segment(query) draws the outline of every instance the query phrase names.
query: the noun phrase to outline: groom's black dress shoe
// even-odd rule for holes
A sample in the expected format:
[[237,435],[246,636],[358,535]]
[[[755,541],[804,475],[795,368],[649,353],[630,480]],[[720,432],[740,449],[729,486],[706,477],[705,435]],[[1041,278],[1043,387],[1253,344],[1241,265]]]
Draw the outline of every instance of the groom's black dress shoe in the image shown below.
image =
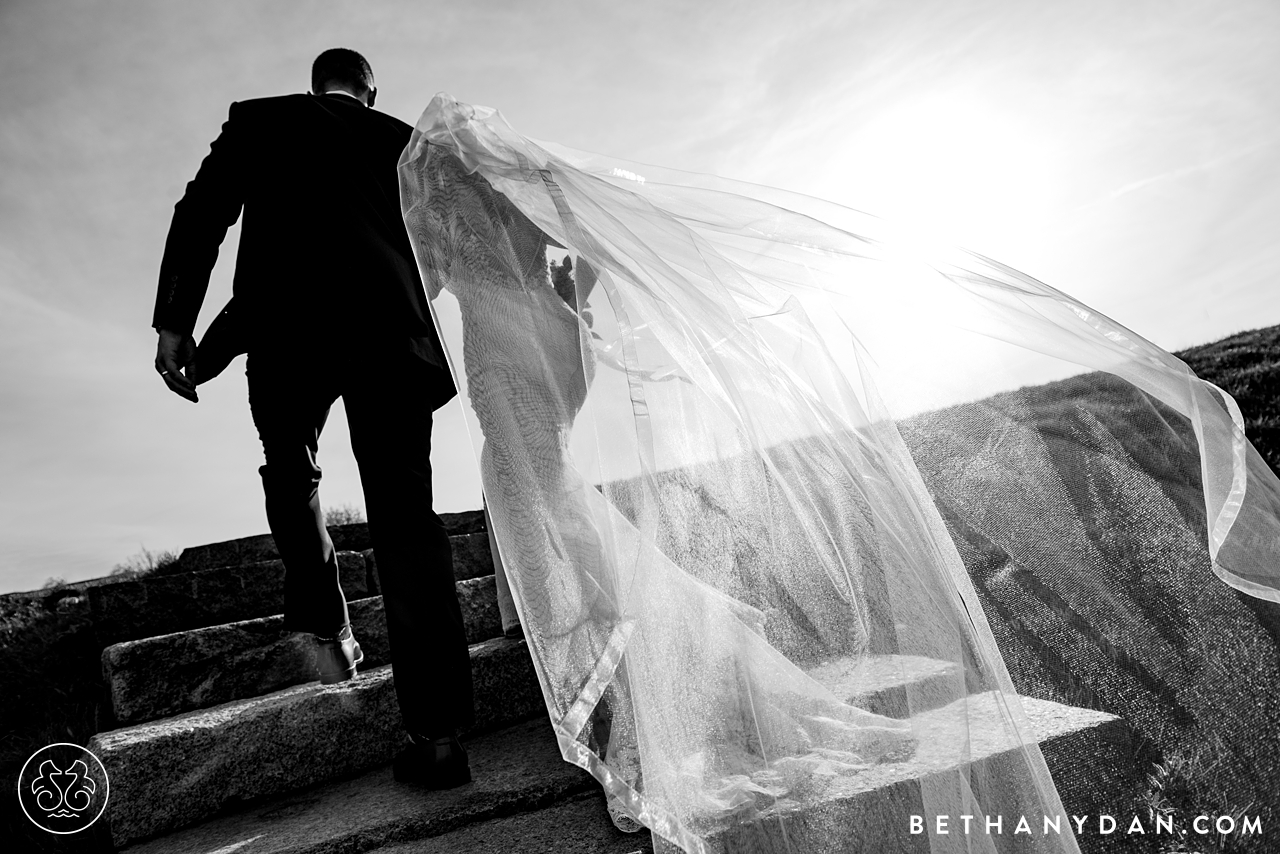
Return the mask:
[[364,657],[361,648],[354,638],[349,626],[345,626],[335,638],[322,638],[317,635],[316,666],[323,684],[335,684],[352,679],[356,674],[356,666],[362,662]]
[[431,740],[411,733],[411,744],[399,753],[393,761],[393,776],[398,782],[414,784],[429,789],[449,789],[471,782],[471,775],[467,753],[453,734]]

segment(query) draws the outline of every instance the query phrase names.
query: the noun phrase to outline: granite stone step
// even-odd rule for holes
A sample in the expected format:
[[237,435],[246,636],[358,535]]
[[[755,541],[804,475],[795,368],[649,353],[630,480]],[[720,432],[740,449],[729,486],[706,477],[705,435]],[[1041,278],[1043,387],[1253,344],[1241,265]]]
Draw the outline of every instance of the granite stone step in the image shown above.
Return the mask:
[[[256,563],[227,565],[172,574],[153,574],[89,588],[87,592],[97,640],[104,647],[115,643],[273,615],[283,611],[284,567],[280,560],[268,560]],[[380,593],[373,550],[360,551],[344,550],[337,552],[341,583],[349,601]],[[462,580],[494,574],[487,534],[481,532],[451,536],[455,579]]]
[[[261,563],[211,569],[177,575],[148,575],[92,588],[87,592],[97,640],[103,645],[268,615],[282,610],[284,569],[280,560]],[[340,583],[349,599],[372,596],[369,561],[361,552],[341,551],[337,553]]]
[[[831,838],[833,832],[846,844],[839,850],[856,854],[929,854],[931,839],[949,841],[966,850],[959,816],[967,811],[959,803],[949,804],[952,786],[929,786],[929,780],[947,781],[956,768],[967,768],[970,785],[981,786],[985,779],[1011,779],[1023,760],[1021,744],[1002,724],[1006,699],[997,691],[968,696],[911,717],[919,745],[908,760],[878,764],[855,776],[836,778],[823,793],[823,803],[800,812],[769,809],[760,812],[750,828],[732,827],[710,838],[707,854],[726,854],[760,844],[762,829],[778,843],[774,847],[765,842],[764,850],[819,851],[818,840]],[[1064,806],[1059,826],[1071,827],[1069,815],[1123,814],[1133,806],[1143,776],[1133,760],[1132,732],[1123,720],[1110,714],[1022,696],[1023,707]],[[1027,822],[1034,830],[1019,837],[1015,832],[1020,815],[1001,815],[1000,836],[1013,839],[1011,850],[1034,850],[1032,841],[1043,837],[1043,816],[1027,814]],[[1082,834],[1076,838],[1083,853],[1114,851],[1114,837]],[[948,837],[910,831],[912,816],[920,816],[931,829],[936,827],[936,812],[948,814]],[[975,831],[972,842],[980,847],[988,840],[984,829]],[[926,808],[925,791],[932,795]]]
[[[166,793],[181,796],[192,822],[215,811],[231,797],[263,797],[368,767],[390,756],[403,739],[389,667],[364,672],[357,680],[328,688],[312,683],[254,699],[247,699],[96,736],[107,754],[99,753],[111,776],[121,812],[112,825],[112,832],[131,839],[176,826],[181,817],[148,811],[141,806]],[[525,643],[496,638],[472,648],[478,730],[543,711],[541,693]],[[895,691],[909,689],[922,707],[921,697],[943,698],[935,683],[951,669],[924,659],[892,656],[886,660],[849,667],[833,660],[814,672],[832,690],[847,699],[893,695]],[[349,745],[336,734],[359,731],[360,737]],[[317,753],[310,745],[316,741],[327,744]],[[163,763],[161,774],[150,770],[154,763]]]
[[[284,631],[282,614],[119,643],[106,648],[102,655],[103,673],[116,725],[131,725],[261,695],[318,679],[314,664],[315,645],[310,635]],[[502,630],[493,575],[456,582],[469,645],[500,636]],[[348,602],[349,617],[365,658],[358,672],[364,672],[391,662],[382,597],[372,597]]]
[[[315,683],[93,736],[89,747],[106,766],[113,788],[107,812],[116,846],[205,819],[235,801],[279,794],[359,772],[388,762],[406,742],[389,665],[363,673],[353,680],[328,687]],[[469,733],[480,733],[547,713],[525,642],[499,638],[471,646],[476,721]]]
[[[269,533],[192,547],[184,550],[170,572],[179,572],[261,562],[280,558],[272,537]],[[327,530],[336,550],[365,551],[373,546],[366,522],[353,524],[329,526]],[[457,513],[444,513],[439,515],[450,537],[483,534],[486,529],[482,510]]]
[[[620,834],[608,821],[598,783],[560,758],[549,724],[540,719],[469,741],[474,783],[454,790],[427,793],[395,784],[387,767],[302,791],[243,804],[203,823],[127,847],[124,854],[156,854],[179,851],[195,854],[444,854],[450,852],[545,854],[650,854],[654,849],[649,833]],[[968,734],[970,753],[962,754],[946,723],[962,709],[955,703],[917,716],[924,742],[914,757],[877,766],[832,789],[824,804],[810,813],[788,816],[788,850],[805,851],[804,837],[814,827],[846,826],[848,852],[928,852],[927,837],[908,833],[911,811],[922,814],[921,780],[956,767],[962,755],[978,769],[1010,760],[1019,751],[983,720],[996,720],[997,695],[977,695],[958,702],[973,703],[965,712],[976,722]],[[1024,697],[1024,707],[1069,816],[1114,811],[1134,792],[1139,776],[1131,763],[1130,730],[1112,715]],[[1110,838],[1078,836],[1085,852],[1105,851]],[[730,851],[736,838],[731,831],[711,840],[715,853]]]
[[859,659],[837,658],[822,664],[805,668],[808,674],[845,702],[888,717],[903,718],[953,702],[965,694],[963,671],[959,664],[917,656],[896,655],[874,655]]
[[[210,854],[233,851],[237,854],[284,854],[290,852],[364,852],[388,845],[450,842],[438,851],[469,852],[486,848],[453,844],[478,831],[497,847],[488,850],[508,852],[538,851],[514,844],[519,837],[512,830],[533,822],[543,826],[542,836],[578,835],[598,844],[579,847],[540,849],[624,854],[645,845],[649,834],[624,835],[611,828],[598,785],[588,774],[562,760],[549,724],[544,717],[466,741],[474,782],[452,790],[431,792],[395,783],[386,765],[354,777],[276,798],[244,804],[202,824],[126,847],[127,854]],[[565,823],[546,829],[547,818]]]
[[374,854],[513,854],[654,854],[651,833],[646,828],[634,833],[619,832],[608,817],[605,795],[597,785],[588,792],[537,810],[466,825],[456,830],[437,836],[392,843],[373,849]]

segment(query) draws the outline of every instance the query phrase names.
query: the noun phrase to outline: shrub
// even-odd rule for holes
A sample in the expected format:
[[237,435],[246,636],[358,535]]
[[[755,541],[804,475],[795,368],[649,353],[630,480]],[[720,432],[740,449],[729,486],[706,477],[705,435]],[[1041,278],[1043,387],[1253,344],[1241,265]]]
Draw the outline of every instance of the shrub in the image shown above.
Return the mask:
[[140,553],[131,556],[113,567],[110,574],[115,575],[141,576],[166,569],[176,564],[179,558],[179,553],[166,550],[153,552],[143,547]]
[[325,511],[324,518],[326,526],[337,526],[351,524],[362,523],[366,521],[362,510],[357,506],[349,504],[330,508]]

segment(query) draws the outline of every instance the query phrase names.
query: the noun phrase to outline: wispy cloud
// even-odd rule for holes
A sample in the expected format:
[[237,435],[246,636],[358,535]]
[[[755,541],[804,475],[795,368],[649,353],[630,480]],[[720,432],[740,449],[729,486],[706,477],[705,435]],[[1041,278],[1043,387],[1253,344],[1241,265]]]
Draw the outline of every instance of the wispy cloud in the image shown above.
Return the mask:
[[1159,174],[1133,181],[1111,191],[1099,199],[1079,206],[1078,210],[1082,212],[1094,207],[1108,203],[1128,194],[1140,191],[1156,185],[1173,182],[1200,173],[1208,172],[1218,169],[1263,150],[1280,146],[1280,140],[1272,139],[1256,143],[1227,154],[1199,163],[1165,171]]

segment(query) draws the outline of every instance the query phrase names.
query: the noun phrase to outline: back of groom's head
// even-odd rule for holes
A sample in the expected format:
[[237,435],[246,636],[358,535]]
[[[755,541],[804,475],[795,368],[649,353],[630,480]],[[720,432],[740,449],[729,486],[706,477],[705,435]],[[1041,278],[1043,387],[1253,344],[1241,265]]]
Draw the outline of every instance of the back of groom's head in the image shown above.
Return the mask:
[[312,67],[312,91],[318,95],[324,94],[326,89],[338,86],[353,89],[353,94],[361,95],[374,89],[374,79],[372,70],[366,59],[356,51],[345,48],[332,48],[321,53],[315,60]]

